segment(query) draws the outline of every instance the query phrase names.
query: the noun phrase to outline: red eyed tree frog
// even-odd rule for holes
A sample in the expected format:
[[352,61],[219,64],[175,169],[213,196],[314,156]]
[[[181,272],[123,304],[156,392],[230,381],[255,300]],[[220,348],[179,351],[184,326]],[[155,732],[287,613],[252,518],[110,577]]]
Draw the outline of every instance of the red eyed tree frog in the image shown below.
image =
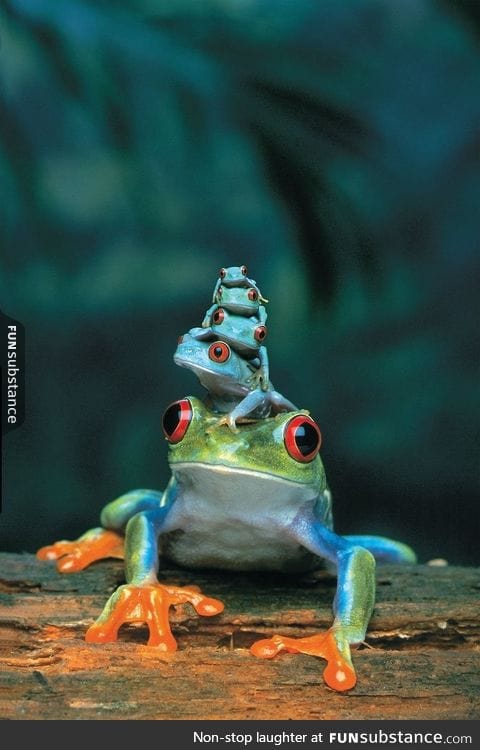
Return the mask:
[[218,308],[212,316],[212,325],[208,328],[194,328],[189,331],[189,335],[195,339],[210,341],[220,340],[226,343],[245,359],[253,362],[255,369],[255,379],[265,392],[269,387],[269,363],[267,350],[263,343],[266,337],[267,331],[266,326],[259,325],[258,320],[228,313],[222,308]]
[[75,542],[59,542],[38,551],[38,558],[56,561],[61,572],[79,571],[101,557],[125,556],[126,583],[113,592],[98,620],[87,630],[86,641],[98,643],[116,641],[119,628],[125,622],[146,622],[150,631],[149,645],[171,652],[177,647],[168,622],[169,606],[190,601],[200,615],[218,615],[224,605],[192,588],[169,586],[158,581],[159,557],[189,568],[216,568],[239,571],[271,570],[289,573],[316,569],[324,558],[336,565],[338,580],[333,623],[328,631],[297,639],[278,634],[254,644],[250,650],[257,657],[270,658],[282,651],[320,656],[328,662],[323,676],[328,686],[341,692],[354,687],[356,678],[349,647],[363,641],[375,599],[374,557],[396,562],[414,562],[415,555],[407,545],[379,537],[340,536],[333,531],[331,498],[319,452],[321,440],[319,428],[306,411],[293,411],[241,425],[235,434],[225,426],[213,430],[219,417],[196,398],[190,396],[172,404],[163,415],[163,427],[168,446],[172,476],[164,492],[139,490],[126,494],[105,507],[101,515],[102,527],[90,530]]
[[174,357],[174,363],[193,371],[208,392],[208,405],[213,411],[226,415],[218,419],[217,426],[227,423],[231,430],[236,431],[236,421],[246,418],[261,419],[283,411],[295,411],[297,407],[276,390],[270,381],[266,392],[258,387],[257,368],[238,354],[224,341],[215,340],[211,342],[195,338],[188,333],[180,338]]

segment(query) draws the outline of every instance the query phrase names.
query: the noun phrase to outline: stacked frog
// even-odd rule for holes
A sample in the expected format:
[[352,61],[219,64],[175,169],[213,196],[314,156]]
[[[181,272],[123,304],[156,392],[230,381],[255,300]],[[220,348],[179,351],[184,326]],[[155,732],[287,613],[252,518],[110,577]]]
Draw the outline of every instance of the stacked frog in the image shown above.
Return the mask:
[[363,642],[374,602],[375,587],[374,560],[414,562],[414,552],[402,543],[376,536],[339,536],[333,529],[331,497],[319,452],[321,441],[319,428],[311,417],[275,391],[269,379],[265,340],[266,302],[244,267],[223,269],[202,326],[182,336],[175,355],[175,363],[191,369],[209,393],[208,405],[190,395],[168,406],[162,419],[172,477],[162,493],[148,488],[129,492],[105,506],[100,516],[101,527],[91,529],[74,542],[59,541],[38,551],[39,559],[56,560],[59,571],[68,573],[80,570],[103,557],[124,557],[126,582],[112,594],[97,621],[90,626],[84,638],[91,643],[114,642],[123,623],[146,622],[150,632],[148,644],[162,651],[174,651],[177,645],[169,626],[169,607],[189,602],[201,616],[220,615],[224,603],[201,594],[198,588],[162,584],[158,579],[159,558],[187,568],[215,568],[238,571],[276,571],[289,574],[316,569],[324,558],[337,567],[337,592],[334,603],[335,620],[329,630],[300,638],[277,634],[253,644],[251,651],[256,657],[271,658],[281,651],[322,657],[328,662],[323,675],[328,686],[339,691],[350,690],[357,682],[349,646]]
[[260,419],[283,412],[296,411],[295,405],[275,390],[269,378],[268,352],[264,343],[267,333],[266,322],[267,314],[263,303],[267,303],[254,281],[247,276],[248,270],[245,265],[238,267],[221,268],[214,290],[212,304],[206,313],[201,327],[194,328],[180,338],[174,357],[176,364],[192,370],[208,392],[208,404],[212,411],[225,415],[217,420],[216,427],[227,423],[232,431],[237,431],[237,420]]

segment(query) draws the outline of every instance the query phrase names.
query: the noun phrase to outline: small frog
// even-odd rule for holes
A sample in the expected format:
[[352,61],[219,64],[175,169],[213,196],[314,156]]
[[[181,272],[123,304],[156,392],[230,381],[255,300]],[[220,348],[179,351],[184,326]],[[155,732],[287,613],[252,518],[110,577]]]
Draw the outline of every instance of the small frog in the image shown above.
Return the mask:
[[212,298],[212,302],[215,302],[220,287],[233,288],[239,287],[241,288],[252,287],[257,291],[260,301],[266,302],[267,300],[263,298],[254,280],[247,277],[248,271],[247,266],[243,265],[239,267],[235,267],[221,268],[219,272],[219,278],[217,279]]
[[257,379],[262,389],[266,391],[269,386],[269,363],[267,350],[263,343],[267,335],[267,329],[265,325],[259,323],[256,318],[230,314],[220,306],[213,314],[210,328],[192,328],[189,333],[192,337],[201,340],[221,340],[228,344],[245,359],[254,361],[257,371]]
[[323,676],[328,686],[341,692],[354,687],[356,679],[349,646],[363,641],[375,598],[374,556],[397,562],[414,562],[414,553],[406,545],[379,537],[341,537],[332,528],[331,498],[319,452],[321,440],[319,428],[306,411],[293,411],[242,425],[236,435],[226,428],[210,431],[218,418],[200,400],[189,396],[167,407],[163,419],[163,429],[169,445],[169,460],[172,476],[164,492],[140,490],[126,494],[105,507],[101,515],[102,528],[92,529],[75,542],[59,542],[38,551],[39,559],[56,560],[61,572],[79,571],[98,558],[125,555],[126,582],[113,593],[97,621],[87,630],[86,641],[97,643],[116,641],[119,627],[126,622],[145,622],[150,630],[149,644],[167,652],[177,649],[169,624],[168,607],[189,601],[200,615],[218,615],[223,609],[222,602],[205,596],[194,587],[180,587],[161,584],[157,577],[159,556],[187,568],[218,568],[237,571],[269,570],[290,573],[316,569],[323,558],[336,565],[338,578],[334,622],[328,631],[298,639],[278,634],[255,643],[250,650],[256,657],[271,658],[281,651],[310,654],[328,660]]
[[218,309],[222,308],[233,314],[250,317],[255,317],[259,323],[263,325],[266,323],[267,313],[263,304],[260,304],[260,300],[267,302],[259,293],[257,289],[253,287],[247,288],[239,288],[235,287],[231,288],[220,286],[215,296],[215,301],[207,311],[202,324],[203,329],[209,327],[212,323],[212,318]]
[[237,431],[236,422],[246,417],[260,419],[284,411],[295,411],[297,407],[275,390],[270,381],[266,392],[258,387],[257,370],[252,364],[241,357],[226,343],[218,340],[211,342],[198,339],[189,334],[185,334],[180,338],[174,357],[174,362],[193,371],[209,393],[209,405],[214,411],[226,414],[217,421],[217,427],[227,423],[232,431]]

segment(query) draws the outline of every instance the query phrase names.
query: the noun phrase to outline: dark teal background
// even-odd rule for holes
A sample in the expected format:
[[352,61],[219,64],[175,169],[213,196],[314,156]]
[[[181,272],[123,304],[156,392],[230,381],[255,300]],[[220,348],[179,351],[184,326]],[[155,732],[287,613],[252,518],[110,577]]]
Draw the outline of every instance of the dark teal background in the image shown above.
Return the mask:
[[480,17],[477,3],[376,0],[271,0],[82,2],[71,0],[5,0],[1,3],[0,218],[0,308],[25,324],[27,341],[27,418],[24,426],[4,439],[4,510],[0,520],[0,549],[29,551],[59,538],[73,538],[97,522],[100,507],[121,493],[137,487],[163,488],[168,480],[166,449],[160,427],[161,412],[173,399],[202,392],[193,375],[176,367],[171,359],[179,334],[202,322],[220,266],[245,264],[268,299],[270,372],[275,386],[318,419],[324,438],[322,453],[333,495],[337,531],[386,534],[411,543],[423,561],[443,556],[453,563],[479,563],[479,373]]

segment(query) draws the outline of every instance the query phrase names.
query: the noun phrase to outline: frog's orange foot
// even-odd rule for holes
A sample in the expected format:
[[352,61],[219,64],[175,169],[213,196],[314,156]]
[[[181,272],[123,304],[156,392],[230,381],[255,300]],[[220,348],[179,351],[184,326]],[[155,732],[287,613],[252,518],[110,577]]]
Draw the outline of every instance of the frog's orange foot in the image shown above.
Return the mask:
[[339,691],[345,691],[354,687],[356,683],[356,674],[351,662],[348,643],[331,629],[324,633],[304,638],[292,638],[276,635],[271,638],[258,641],[251,646],[251,654],[261,658],[272,658],[280,652],[285,651],[292,653],[302,653],[321,657],[327,660],[327,665],[323,674],[326,684],[333,689]]
[[75,541],[60,541],[37,550],[37,558],[43,560],[57,560],[57,569],[61,572],[68,573],[82,570],[95,561],[106,558],[124,558],[124,538],[115,532],[102,529],[95,529],[88,532]]
[[176,651],[177,645],[170,629],[168,614],[170,606],[186,603],[192,604],[199,615],[212,616],[223,611],[224,606],[222,602],[204,596],[194,587],[163,586],[159,584],[145,584],[139,585],[127,584],[119,587],[110,598],[101,616],[88,630],[85,637],[85,641],[99,643],[112,642],[117,639],[119,628],[125,623],[147,623],[149,630],[148,646],[155,646],[164,651]]

